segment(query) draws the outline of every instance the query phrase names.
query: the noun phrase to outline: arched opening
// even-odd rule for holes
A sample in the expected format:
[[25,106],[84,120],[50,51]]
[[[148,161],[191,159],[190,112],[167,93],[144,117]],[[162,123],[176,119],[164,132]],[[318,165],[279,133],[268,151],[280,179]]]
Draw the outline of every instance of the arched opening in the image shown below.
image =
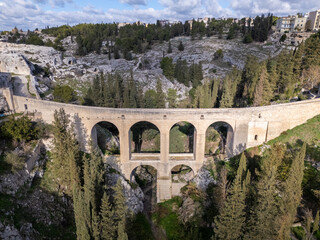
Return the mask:
[[149,122],[144,121],[134,124],[130,129],[130,133],[129,131],[130,139],[130,152],[133,153],[160,153],[160,132],[158,128],[153,124]]
[[190,167],[186,165],[177,165],[171,169],[171,173],[172,191],[172,196],[176,196],[180,195],[180,192],[181,188],[188,184],[194,177],[194,172],[191,167]]
[[115,155],[120,154],[120,146],[119,131],[117,127],[112,123],[105,121],[103,121],[96,124],[95,125],[92,130],[92,138],[93,144],[100,148],[101,151],[106,155]]
[[206,136],[205,153],[206,156],[216,156],[220,155],[220,154],[229,156],[232,154],[233,132],[231,125],[225,122],[215,122],[209,126],[206,132]]
[[183,121],[175,124],[174,124],[170,130],[170,138],[169,153],[171,154],[171,158],[175,157],[176,158],[180,157],[179,156],[179,155],[184,154],[184,158],[185,157],[189,155],[193,158],[193,154],[195,153],[194,148],[195,144],[196,130],[194,126],[190,123],[185,121]]
[[140,165],[132,170],[130,178],[131,183],[135,184],[140,187],[144,194],[144,201],[143,199],[144,207],[144,212],[150,214],[153,212],[155,207],[156,207],[157,201],[157,169],[149,165]]

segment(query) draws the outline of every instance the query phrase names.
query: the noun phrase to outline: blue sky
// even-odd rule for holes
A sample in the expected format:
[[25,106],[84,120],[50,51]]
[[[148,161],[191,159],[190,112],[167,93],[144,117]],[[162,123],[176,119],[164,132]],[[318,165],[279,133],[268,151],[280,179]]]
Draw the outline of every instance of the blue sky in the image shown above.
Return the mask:
[[134,22],[139,20],[143,22],[155,23],[157,19],[179,20],[183,21],[194,18],[205,17],[235,17],[254,16],[271,12],[275,15],[281,16],[301,12],[306,13],[320,8],[320,0],[309,0],[305,1],[297,0],[198,0],[93,0],[89,1],[81,0],[0,0],[0,30],[9,30],[16,26],[23,30],[68,24],[72,25],[82,23]]

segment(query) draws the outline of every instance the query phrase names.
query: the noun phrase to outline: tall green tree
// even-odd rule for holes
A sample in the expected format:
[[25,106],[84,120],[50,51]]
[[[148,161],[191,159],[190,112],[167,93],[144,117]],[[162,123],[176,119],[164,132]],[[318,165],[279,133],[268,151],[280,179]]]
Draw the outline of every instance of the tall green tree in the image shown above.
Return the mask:
[[169,41],[168,46],[167,54],[168,52],[169,54],[173,52],[172,51],[171,41]]
[[257,173],[259,180],[256,184],[255,188],[256,195],[255,202],[250,212],[247,230],[245,235],[245,239],[262,239],[271,240],[276,239],[279,228],[279,224],[278,220],[279,216],[279,208],[280,204],[278,199],[279,190],[277,187],[278,181],[277,177],[278,173],[278,168],[281,163],[284,156],[285,152],[281,145],[276,145],[271,147],[270,153],[265,156],[261,161],[261,171]]
[[123,188],[120,179],[119,179],[117,183],[113,188],[114,192],[115,192],[114,199],[114,210],[115,212],[114,219],[117,223],[117,239],[120,240],[126,240],[129,238],[128,237],[125,231],[126,223],[126,215],[127,209],[125,203],[125,199],[123,191]]
[[69,117],[65,112],[63,108],[60,109],[55,111],[54,115],[53,128],[53,138],[52,161],[52,165],[53,173],[56,179],[57,184],[62,191],[67,191],[69,194],[72,184],[72,180],[71,176],[75,176],[75,173],[69,174],[76,170],[79,164],[81,156],[80,155],[80,148],[78,143],[76,137],[74,130],[70,122]]
[[162,84],[160,79],[157,80],[156,89],[156,94],[157,92],[156,99],[156,108],[165,108],[165,95],[162,89]]
[[290,239],[290,230],[295,218],[297,211],[297,209],[300,203],[302,194],[302,185],[301,187],[304,171],[304,162],[306,151],[306,144],[304,143],[301,149],[296,154],[293,160],[288,177],[284,183],[283,187],[280,210],[282,216],[280,218],[280,227],[277,239],[284,240]]
[[112,240],[115,238],[116,234],[116,226],[114,221],[113,220],[114,211],[110,202],[108,195],[105,192],[102,199],[102,200],[100,212],[101,220],[101,239],[106,240]]
[[222,94],[220,102],[220,108],[231,108],[233,105],[234,101],[232,93],[232,82],[229,76],[225,76],[227,77],[224,79],[223,85]]
[[245,213],[246,203],[245,204],[246,197],[247,187],[250,182],[250,173],[247,169],[246,164],[246,158],[243,152],[240,160],[238,169],[237,174],[231,187],[229,191],[228,190],[228,195],[221,213],[215,220],[214,234],[216,239],[231,240],[241,239],[243,236],[246,223],[246,211]]

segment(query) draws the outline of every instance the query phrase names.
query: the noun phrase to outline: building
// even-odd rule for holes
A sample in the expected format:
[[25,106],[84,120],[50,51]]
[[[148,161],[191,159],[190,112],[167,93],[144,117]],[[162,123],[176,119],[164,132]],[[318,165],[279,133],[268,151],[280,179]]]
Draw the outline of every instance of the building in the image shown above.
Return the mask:
[[310,12],[309,14],[309,18],[308,21],[309,19],[311,24],[311,28],[313,31],[317,31],[320,30],[320,9],[319,9],[316,11]]
[[286,16],[288,17],[282,17],[277,20],[277,31],[282,33],[286,32],[290,32],[293,27],[292,17],[290,16]]
[[204,18],[199,18],[198,17],[197,22],[203,22],[205,25],[207,27],[210,21],[210,18],[206,17]]
[[293,22],[293,31],[301,32],[305,31],[305,29],[306,23],[308,18],[305,15],[304,17],[300,16],[297,15],[294,19]]
[[123,22],[125,23],[118,23],[118,28],[120,28],[126,26],[126,25],[130,25],[130,23]]
[[278,32],[282,33],[289,32],[301,32],[305,31],[306,21],[307,23],[307,18],[306,16],[294,15],[296,16],[292,16],[282,17],[277,20],[277,25],[276,27]]
[[250,27],[254,27],[254,19],[256,18],[252,18],[246,17],[244,18],[245,26],[246,27],[248,28],[249,26],[249,20],[251,19],[250,23]]
[[170,24],[169,20],[157,20],[157,25],[160,25],[161,27],[165,27],[165,26]]

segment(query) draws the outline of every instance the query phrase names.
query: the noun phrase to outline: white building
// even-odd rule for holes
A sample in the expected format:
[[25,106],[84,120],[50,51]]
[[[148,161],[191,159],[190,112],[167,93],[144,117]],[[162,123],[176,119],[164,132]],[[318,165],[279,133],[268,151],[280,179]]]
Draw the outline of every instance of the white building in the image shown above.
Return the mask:
[[320,30],[320,9],[319,9],[316,11],[310,12],[309,14],[309,18],[308,21],[309,19],[311,24],[311,28],[313,31],[317,31]]
[[285,32],[298,32],[305,31],[305,26],[307,21],[307,17],[306,16],[302,17],[303,16],[294,15],[296,16],[292,16],[282,17],[277,20],[277,25],[276,27],[278,32],[284,33]]

